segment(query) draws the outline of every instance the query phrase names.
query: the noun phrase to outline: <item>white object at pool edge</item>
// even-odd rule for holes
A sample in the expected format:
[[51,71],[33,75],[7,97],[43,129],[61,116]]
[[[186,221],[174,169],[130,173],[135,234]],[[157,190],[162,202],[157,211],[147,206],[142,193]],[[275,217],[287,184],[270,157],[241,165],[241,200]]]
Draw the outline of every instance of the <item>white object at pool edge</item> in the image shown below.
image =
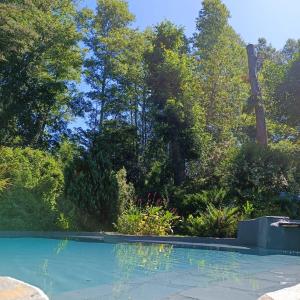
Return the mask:
[[259,300],[300,300],[300,284],[298,284],[298,285],[287,288],[282,289],[274,292],[268,293],[258,299]]
[[13,278],[9,277],[0,277],[0,299],[13,300],[48,300],[50,299],[47,296],[43,291],[36,287],[29,284]]

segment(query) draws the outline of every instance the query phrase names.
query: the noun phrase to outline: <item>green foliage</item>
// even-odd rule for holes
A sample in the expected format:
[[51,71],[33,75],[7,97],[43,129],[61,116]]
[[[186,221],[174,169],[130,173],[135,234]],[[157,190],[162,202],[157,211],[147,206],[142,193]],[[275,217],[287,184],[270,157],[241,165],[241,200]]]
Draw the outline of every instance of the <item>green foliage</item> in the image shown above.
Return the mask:
[[197,31],[194,35],[194,39],[195,55],[197,59],[197,77],[199,81],[199,86],[202,106],[205,112],[206,128],[216,142],[227,140],[232,134],[238,123],[241,112],[241,108],[248,95],[248,84],[245,78],[247,78],[247,60],[245,48],[240,38],[234,31],[228,22],[230,14],[224,4],[219,0],[204,0],[203,5],[196,23]]
[[62,162],[64,166],[66,166],[73,161],[74,157],[80,153],[78,145],[71,141],[67,139],[63,139],[65,140],[62,140],[55,152],[55,154],[60,161]]
[[0,89],[0,136],[2,144],[41,147],[47,148],[50,144],[57,143],[58,134],[66,131],[66,122],[72,117],[74,94],[74,81],[79,81],[82,62],[81,53],[78,43],[80,36],[77,30],[75,18],[76,11],[72,0],[48,0],[42,1],[38,0],[20,1],[3,1],[0,5],[0,16],[1,20],[0,31],[0,78],[1,82]]
[[23,187],[32,191],[50,204],[55,205],[55,201],[61,194],[63,187],[63,174],[59,162],[55,160],[55,158],[45,153],[45,152],[28,148],[23,149],[19,148],[0,147],[0,164],[6,164],[6,176],[11,179],[11,184],[14,185]]
[[136,199],[135,190],[133,184],[127,181],[127,173],[125,168],[122,168],[117,172],[116,177],[118,185],[119,203],[120,209],[119,214],[123,214],[126,210],[131,208],[133,204]]
[[[93,120],[92,128],[102,128],[103,123],[109,115],[117,115],[119,118],[123,111],[123,107],[126,103],[123,94],[118,91],[119,82],[121,77],[128,75],[131,60],[135,66],[134,58],[139,55],[138,47],[134,48],[130,42],[134,40],[136,44],[140,43],[138,33],[130,28],[129,30],[129,26],[134,20],[134,16],[128,11],[128,2],[121,0],[99,0],[97,3],[96,14],[90,11],[85,13],[81,21],[83,29],[84,35],[83,39],[90,53],[88,57],[85,61],[85,74],[87,83],[91,85],[91,90],[89,94],[91,100],[96,101],[96,104],[100,106],[100,111],[96,111]],[[129,53],[134,57],[129,59]]]
[[215,46],[223,36],[225,31],[229,29],[228,20],[230,14],[228,10],[224,4],[219,0],[204,0],[202,3],[202,8],[200,12],[197,20],[196,25],[198,31],[195,35],[195,43],[201,50],[200,56],[206,59],[206,56]]
[[254,205],[251,202],[247,201],[246,202],[242,207],[243,211],[243,218],[245,219],[249,219],[253,216],[255,209]]
[[5,173],[6,170],[5,165],[1,164],[0,167],[0,192],[2,192],[9,184],[9,180],[10,179],[6,178]]
[[249,144],[243,146],[236,158],[232,175],[232,186],[235,192],[243,199],[253,201],[264,201],[266,197],[272,197],[277,195],[281,192],[286,191],[296,192],[299,188],[299,165],[297,157],[293,152],[294,147],[282,149],[280,145],[265,148],[255,144]]
[[132,125],[127,124],[126,122],[118,121],[105,121],[102,126],[103,127],[101,133],[97,134],[96,138],[99,145],[101,145],[102,152],[106,153],[109,157],[110,163],[111,161],[113,171],[118,172],[123,166],[126,170],[128,178],[132,182],[137,182],[139,178],[139,170],[137,166],[138,157],[137,156],[137,150],[136,152],[138,138],[136,128]]
[[[0,229],[67,229],[92,230],[109,229],[116,222],[118,231],[135,234],[169,234],[177,219],[170,208],[187,220],[188,233],[197,235],[232,236],[238,220],[269,214],[285,214],[296,218],[300,213],[299,204],[293,200],[300,190],[300,138],[299,108],[300,40],[288,40],[282,51],[277,50],[262,37],[256,43],[258,76],[266,112],[269,146],[264,148],[254,144],[256,129],[253,100],[249,95],[250,89],[245,44],[229,23],[230,13],[221,0],[204,0],[196,22],[196,31],[192,38],[185,36],[184,29],[167,20],[143,31],[131,27],[135,19],[126,0],[97,0],[96,10],[77,10],[74,0],[2,0],[0,6],[0,147],[4,145],[17,148],[0,148]],[[88,129],[73,128],[70,123],[75,115],[83,117]],[[88,87],[78,94],[78,82],[83,77]],[[136,200],[144,204],[144,208],[134,206]],[[175,230],[182,230],[182,226],[176,226]]]
[[196,214],[205,211],[207,206],[209,202],[209,199],[207,193],[203,192],[202,193],[188,194],[184,195],[182,200],[180,198],[176,201],[178,201],[177,205],[176,205],[179,211],[182,215]]
[[110,162],[96,142],[91,148],[81,154],[81,156],[75,157],[73,162],[66,168],[65,175],[65,193],[66,197],[82,210],[98,218],[100,223],[110,226],[110,224],[116,220],[120,210],[120,205],[118,191],[118,183],[116,177],[111,168]]
[[186,193],[188,189],[177,190],[174,195],[175,201],[175,205],[180,215],[187,216],[191,214],[195,215],[200,214],[206,211],[207,207],[211,204],[216,206],[220,206],[225,204],[227,193],[226,189],[215,189],[193,193],[192,194]]
[[239,218],[239,209],[236,207],[231,207],[217,208],[213,205],[209,204],[207,208],[207,212],[197,216],[190,215],[186,222],[186,227],[189,234],[194,235],[200,236],[231,237],[235,235],[237,229],[237,225]]
[[[261,78],[262,86],[266,103],[267,114],[270,119],[283,127],[288,126],[291,132],[290,136],[277,134],[278,135],[274,137],[278,140],[285,139],[295,139],[299,133],[296,126],[299,126],[298,118],[299,112],[299,89],[298,91],[299,69],[300,61],[299,56],[295,56],[288,64],[277,63],[273,61],[265,61],[261,74]],[[296,133],[292,131],[296,129]]]
[[0,226],[1,230],[61,230],[72,229],[72,222],[71,217],[64,208],[68,206],[68,202],[62,203],[61,195],[63,188],[63,174],[60,166],[60,162],[50,155],[38,150],[34,150],[30,148],[20,149],[22,148],[14,148],[0,147],[0,165],[6,167],[2,169],[5,178],[9,178],[9,184],[5,190],[0,194]]
[[174,184],[178,186],[185,180],[185,173],[184,162],[198,157],[201,152],[201,143],[204,124],[204,114],[200,105],[196,103],[197,93],[197,84],[193,79],[194,73],[193,66],[195,62],[192,58],[187,55],[187,41],[182,28],[176,26],[169,22],[164,22],[156,26],[152,39],[153,48],[146,55],[146,60],[149,71],[147,79],[148,85],[152,92],[150,99],[152,101],[154,112],[155,134],[162,138],[165,143],[169,143],[170,147],[168,157],[170,164],[170,169],[173,176]]
[[300,89],[299,85],[300,75],[300,53],[289,63],[288,69],[285,77],[283,82],[279,86],[277,91],[276,100],[278,114],[281,114],[281,119],[286,120],[286,123],[294,127],[299,127],[300,123],[299,119],[300,111]]
[[165,235],[173,233],[172,228],[176,220],[179,218],[171,212],[166,210],[159,206],[147,206],[144,208],[140,208],[136,206],[133,206],[120,216],[117,222],[116,226],[116,230],[121,233],[141,235]]

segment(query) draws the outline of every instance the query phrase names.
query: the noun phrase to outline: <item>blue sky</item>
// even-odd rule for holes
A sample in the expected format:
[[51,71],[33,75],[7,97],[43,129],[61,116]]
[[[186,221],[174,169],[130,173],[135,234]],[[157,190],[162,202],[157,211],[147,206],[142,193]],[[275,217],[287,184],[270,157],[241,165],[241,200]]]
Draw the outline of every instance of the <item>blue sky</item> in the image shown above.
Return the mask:
[[[247,43],[255,43],[259,37],[264,37],[278,49],[282,48],[285,42],[289,38],[300,38],[300,0],[222,0],[229,9],[232,17],[230,22],[233,27]],[[128,0],[130,9],[136,16],[136,26],[142,29],[148,26],[156,24],[164,19],[168,19],[177,24],[185,27],[187,35],[191,35],[195,29],[195,20],[201,7],[201,0]],[[86,6],[91,8],[95,8],[96,0],[82,0],[82,6]]]

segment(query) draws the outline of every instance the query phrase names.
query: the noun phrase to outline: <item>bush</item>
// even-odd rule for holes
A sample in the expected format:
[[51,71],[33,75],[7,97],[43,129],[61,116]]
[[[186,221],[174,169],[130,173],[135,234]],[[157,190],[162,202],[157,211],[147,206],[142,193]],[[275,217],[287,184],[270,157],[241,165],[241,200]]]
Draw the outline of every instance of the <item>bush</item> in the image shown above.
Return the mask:
[[227,195],[227,190],[220,188],[222,189],[203,190],[200,192],[190,194],[185,192],[188,189],[181,189],[183,188],[175,190],[177,191],[174,194],[174,202],[175,206],[178,210],[179,214],[183,216],[187,216],[191,214],[195,215],[200,214],[206,211],[208,204],[212,204],[216,206],[220,206],[225,204]]
[[246,202],[242,207],[243,211],[242,216],[243,219],[251,219],[254,215],[255,211],[255,207],[254,206],[251,202],[247,201]]
[[68,229],[71,223],[71,221],[63,208],[62,200],[61,196],[63,188],[63,173],[60,166],[60,162],[45,152],[28,148],[23,149],[19,148],[0,147],[0,166],[6,166],[1,168],[1,178],[9,178],[8,186],[0,195],[0,230],[51,230]]
[[133,204],[135,200],[135,190],[133,184],[127,182],[127,173],[125,168],[122,168],[117,172],[116,177],[118,185],[119,207],[120,205],[119,213],[121,214],[131,207]]
[[9,178],[6,178],[5,175],[6,170],[5,165],[1,164],[3,165],[0,165],[0,192],[2,192],[9,184]]
[[300,169],[299,158],[299,154],[294,153],[294,147],[280,147],[280,143],[274,146],[270,146],[266,148],[260,146],[256,144],[249,144],[241,148],[241,149],[235,160],[234,169],[232,173],[232,188],[234,193],[245,203],[245,200],[264,202],[265,201],[279,195],[282,192],[298,192],[299,190]]
[[186,227],[188,234],[199,236],[218,237],[231,237],[235,235],[237,229],[237,225],[239,218],[239,210],[237,207],[233,207],[217,208],[210,203],[207,208],[207,212],[197,216],[190,215],[186,222]]
[[83,152],[81,156],[75,158],[74,161],[67,166],[65,172],[65,195],[71,201],[80,209],[84,212],[96,217],[100,223],[109,228],[113,222],[115,222],[120,212],[120,205],[118,191],[118,184],[115,173],[112,171],[110,162],[102,152],[96,143],[91,149]]
[[254,208],[253,217],[257,217],[269,215],[270,216],[287,216],[293,219],[298,219],[300,216],[300,205],[299,201],[292,200],[291,198],[282,198],[278,196],[266,200],[262,202],[256,202]]
[[166,210],[159,206],[147,206],[143,209],[136,206],[132,206],[129,210],[124,213],[119,217],[116,225],[115,226],[117,231],[121,233],[129,234],[144,235],[166,235],[172,233],[172,228],[178,217],[171,212]]

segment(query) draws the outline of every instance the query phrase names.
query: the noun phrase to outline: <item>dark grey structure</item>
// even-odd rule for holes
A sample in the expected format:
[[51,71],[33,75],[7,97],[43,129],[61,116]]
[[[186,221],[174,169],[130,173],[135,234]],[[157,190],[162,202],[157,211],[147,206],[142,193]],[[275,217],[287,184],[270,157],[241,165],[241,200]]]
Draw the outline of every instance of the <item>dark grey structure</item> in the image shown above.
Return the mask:
[[240,221],[238,228],[238,244],[253,247],[257,247],[267,249],[283,250],[294,251],[300,251],[300,222],[291,220],[287,217],[276,217],[268,216],[266,217],[261,217],[256,219],[244,221]]

